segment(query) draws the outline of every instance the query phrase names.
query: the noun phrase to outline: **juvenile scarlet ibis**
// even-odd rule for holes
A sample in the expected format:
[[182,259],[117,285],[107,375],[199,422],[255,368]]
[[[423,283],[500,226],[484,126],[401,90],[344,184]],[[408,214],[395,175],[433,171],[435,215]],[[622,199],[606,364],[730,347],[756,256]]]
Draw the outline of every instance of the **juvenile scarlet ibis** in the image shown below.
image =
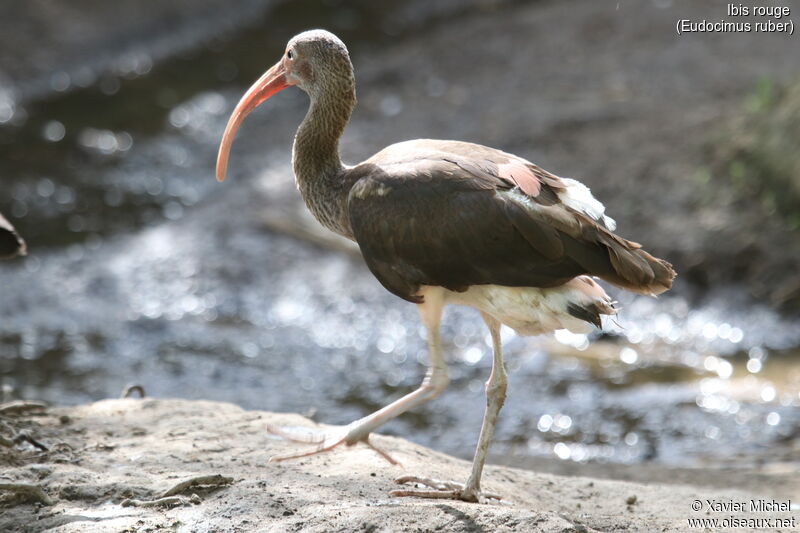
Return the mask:
[[221,142],[216,169],[217,180],[223,181],[235,132],[248,113],[276,92],[294,85],[308,93],[311,105],[295,136],[292,161],[297,185],[308,208],[325,228],[357,242],[368,267],[388,291],[416,305],[427,332],[430,363],[425,379],[417,390],[328,436],[312,451],[273,458],[279,460],[328,451],[342,444],[367,443],[393,463],[391,456],[369,444],[369,434],[391,419],[439,395],[449,383],[438,330],[444,305],[467,305],[479,310],[493,341],[493,366],[486,386],[487,404],[471,472],[465,484],[405,475],[398,483],[414,483],[428,488],[392,491],[393,495],[460,499],[479,502],[494,496],[480,491],[481,476],[494,426],[506,396],[507,381],[501,353],[500,325],[505,324],[523,335],[540,334],[563,328],[582,333],[601,324],[601,315],[615,315],[614,304],[592,276],[637,293],[656,295],[670,288],[675,274],[670,264],[645,252],[639,245],[614,234],[615,222],[604,214],[604,207],[580,182],[559,177],[522,158],[492,148],[464,142],[422,139],[395,143],[354,167],[341,163],[338,142],[356,104],[354,72],[347,49],[340,39],[325,30],[304,31],[290,40],[282,58],[246,92],[231,115]]
[[15,230],[13,226],[0,213],[0,259],[4,259],[11,258],[17,255],[25,255],[26,251],[26,247],[25,243]]

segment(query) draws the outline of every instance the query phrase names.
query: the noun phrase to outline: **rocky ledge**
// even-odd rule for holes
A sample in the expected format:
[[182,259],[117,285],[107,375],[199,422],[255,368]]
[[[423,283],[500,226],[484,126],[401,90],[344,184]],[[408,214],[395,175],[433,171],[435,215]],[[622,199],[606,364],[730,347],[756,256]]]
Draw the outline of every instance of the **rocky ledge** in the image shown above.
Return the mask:
[[[687,518],[709,518],[716,513],[692,512],[694,500],[745,501],[766,496],[747,488],[729,489],[656,482],[636,482],[547,474],[500,466],[488,466],[484,478],[485,489],[504,495],[501,503],[486,504],[390,497],[395,478],[406,473],[461,481],[468,475],[469,463],[394,437],[375,435],[372,440],[402,463],[393,467],[363,444],[290,462],[268,463],[269,456],[295,450],[298,445],[269,434],[268,427],[325,429],[300,415],[243,410],[233,404],[165,399],[120,399],[73,407],[48,408],[36,403],[4,404],[0,410],[3,437],[0,441],[0,530],[30,532],[170,531],[351,532],[408,531],[493,532],[516,531],[688,531]],[[770,518],[792,515],[788,513],[769,513]]]

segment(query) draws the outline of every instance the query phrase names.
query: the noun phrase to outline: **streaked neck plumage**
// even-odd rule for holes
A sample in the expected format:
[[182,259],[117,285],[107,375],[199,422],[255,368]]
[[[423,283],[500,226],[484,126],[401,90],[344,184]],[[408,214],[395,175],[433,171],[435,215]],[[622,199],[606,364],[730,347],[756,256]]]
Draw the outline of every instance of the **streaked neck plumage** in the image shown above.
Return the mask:
[[307,206],[318,221],[331,230],[352,239],[346,212],[346,193],[343,175],[346,169],[339,156],[339,140],[356,104],[355,86],[351,67],[349,72],[329,78],[314,91],[309,91],[311,102],[308,111],[295,136],[293,148],[293,167],[298,188]]

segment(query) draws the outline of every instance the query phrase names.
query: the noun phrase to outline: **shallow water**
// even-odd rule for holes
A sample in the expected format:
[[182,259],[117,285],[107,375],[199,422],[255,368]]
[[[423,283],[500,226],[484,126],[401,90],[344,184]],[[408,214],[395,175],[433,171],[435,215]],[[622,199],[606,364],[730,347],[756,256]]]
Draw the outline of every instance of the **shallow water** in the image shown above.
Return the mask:
[[[262,31],[298,15],[286,7],[252,29],[209,43],[203,50],[137,71],[116,83],[103,78],[89,87],[26,106],[24,122],[0,128],[0,170],[5,184],[0,210],[11,215],[31,246],[29,257],[0,265],[0,379],[16,395],[68,404],[117,395],[127,383],[141,383],[150,395],[232,401],[249,408],[313,413],[320,422],[347,423],[416,388],[424,374],[425,340],[414,308],[385,292],[358,260],[266,231],[259,221],[259,202],[276,182],[289,180],[288,151],[276,148],[265,158],[238,161],[237,186],[220,187],[211,177],[217,141],[241,89],[265,67],[264,58],[278,57],[288,34]],[[522,338],[503,330],[511,390],[497,429],[494,450],[583,461],[750,464],[764,459],[795,461],[791,444],[798,439],[800,391],[800,327],[727,288],[699,298],[679,282],[673,295],[656,300],[615,293],[624,310],[615,322],[607,322],[604,334],[589,337],[562,332],[542,338]],[[475,311],[453,308],[447,311],[443,333],[451,363],[451,386],[440,398],[388,425],[386,431],[468,457],[477,437],[484,403],[483,388],[491,360],[487,335]],[[282,105],[267,111],[277,123],[298,121],[306,102],[298,95],[280,95]],[[353,21],[343,18],[343,31],[354,50],[381,39],[344,28]],[[236,144],[242,152],[262,146],[243,134]]]

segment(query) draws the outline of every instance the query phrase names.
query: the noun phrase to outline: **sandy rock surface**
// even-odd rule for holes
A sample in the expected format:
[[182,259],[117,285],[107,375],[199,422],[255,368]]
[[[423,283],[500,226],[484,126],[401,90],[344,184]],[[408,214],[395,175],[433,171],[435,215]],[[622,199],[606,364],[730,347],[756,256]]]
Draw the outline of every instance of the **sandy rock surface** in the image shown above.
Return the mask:
[[[445,479],[465,480],[470,464],[395,437],[375,436],[372,440],[403,464],[394,467],[364,445],[289,462],[268,463],[271,455],[290,452],[300,445],[267,434],[267,426],[324,428],[299,415],[244,410],[231,404],[196,401],[149,399],[104,400],[87,406],[49,409],[35,417],[14,418],[14,427],[26,427],[49,452],[6,449],[0,456],[4,469],[0,475],[0,531],[42,532],[171,531],[355,532],[412,531],[502,532],[507,531],[687,531],[687,518],[704,516],[690,510],[694,499],[739,500],[765,496],[742,490],[614,481],[581,477],[566,477],[496,466],[487,467],[483,488],[501,493],[506,499],[500,505],[390,497],[394,478],[409,473]],[[45,498],[1,490],[4,484],[30,484],[44,489]],[[163,506],[147,503],[164,497]]]

